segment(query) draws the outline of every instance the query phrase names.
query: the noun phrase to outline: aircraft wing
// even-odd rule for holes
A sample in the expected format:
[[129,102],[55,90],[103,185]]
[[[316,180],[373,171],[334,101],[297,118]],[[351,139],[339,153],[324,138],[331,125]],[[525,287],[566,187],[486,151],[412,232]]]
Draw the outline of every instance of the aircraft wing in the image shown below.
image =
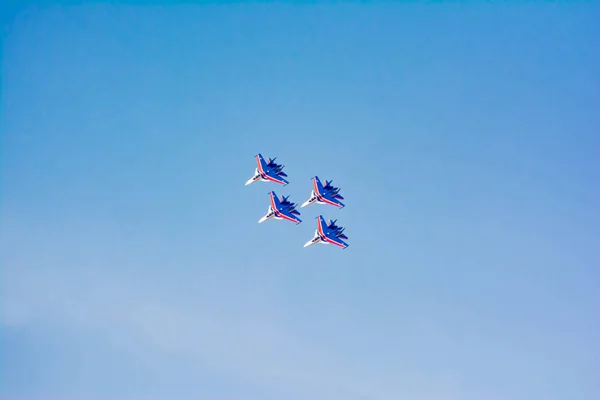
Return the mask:
[[341,201],[334,197],[324,191],[324,187],[317,175],[313,179],[313,190],[320,200],[326,203],[334,206],[342,209],[345,205]]
[[298,224],[302,222],[298,217],[287,210],[284,210],[279,199],[273,190],[270,194],[271,207],[272,209],[278,217],[282,218],[294,223]]
[[281,176],[277,174],[268,167],[266,162],[261,154],[257,154],[256,157],[258,170],[262,176],[266,179],[279,184],[287,185],[289,182]]
[[318,220],[318,232],[324,239],[327,243],[335,245],[344,249],[349,246],[344,241],[337,237],[332,232],[327,229],[327,225],[323,217],[319,215]]

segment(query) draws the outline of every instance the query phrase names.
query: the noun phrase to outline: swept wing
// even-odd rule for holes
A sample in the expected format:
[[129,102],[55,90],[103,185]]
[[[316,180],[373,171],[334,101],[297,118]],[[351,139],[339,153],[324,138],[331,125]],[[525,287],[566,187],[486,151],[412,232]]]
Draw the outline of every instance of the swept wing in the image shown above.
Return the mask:
[[289,182],[283,177],[287,176],[283,171],[283,166],[274,163],[274,160],[265,161],[265,160],[261,154],[256,154],[257,167],[258,171],[263,179],[269,180],[278,184],[287,185]]
[[270,196],[271,208],[275,214],[275,216],[289,221],[298,224],[303,221],[299,218],[298,219],[299,212],[295,210],[295,204],[288,202],[286,198],[279,199],[275,192],[271,191],[269,194]]
[[348,238],[338,230],[339,228],[333,223],[327,224],[321,214],[318,218],[318,224],[317,231],[322,240],[330,244],[333,244],[339,247],[344,248],[348,247],[348,244],[343,241],[340,237]]

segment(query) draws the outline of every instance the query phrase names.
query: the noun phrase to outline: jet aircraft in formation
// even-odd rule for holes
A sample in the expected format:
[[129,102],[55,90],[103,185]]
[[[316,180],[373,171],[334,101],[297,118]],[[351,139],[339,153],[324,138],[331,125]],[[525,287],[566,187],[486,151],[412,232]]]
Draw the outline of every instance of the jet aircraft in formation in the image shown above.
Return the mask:
[[332,186],[331,184],[333,181],[326,181],[325,187],[317,176],[316,176],[311,179],[313,179],[313,189],[310,197],[306,202],[302,204],[301,208],[305,207],[312,204],[329,204],[334,206],[338,208],[342,208],[345,206],[340,200],[345,199],[339,194],[340,188]]
[[257,154],[256,156],[257,165],[254,176],[246,182],[246,186],[259,181],[271,181],[280,184],[287,185],[289,182],[284,178],[288,176],[283,171],[284,165],[280,165],[274,162],[276,158],[270,159],[267,163],[261,154]]
[[[324,216],[320,215],[317,217],[317,227],[314,237],[303,246],[306,247],[318,243],[335,245],[344,249],[349,246],[344,240],[349,239],[343,232],[345,228],[336,225],[336,220],[326,222]],[[296,210],[296,204],[288,200],[289,196],[279,196],[272,190],[269,194],[270,201],[266,215],[259,219],[258,224],[271,219],[283,219],[297,224],[301,224],[300,212]],[[314,204],[321,204],[330,205],[340,209],[346,206],[340,200],[345,199],[339,194],[340,188],[332,185],[332,181],[325,180],[325,186],[317,176],[313,176],[313,187],[309,199],[302,204],[301,208]],[[289,182],[285,179],[288,175],[282,170],[285,166],[275,163],[275,158],[266,160],[260,153],[255,156],[257,165],[254,176],[246,182],[246,186],[259,181],[272,182],[286,186]]]
[[272,218],[279,219],[284,219],[298,224],[302,222],[298,217],[301,213],[294,209],[296,208],[296,204],[288,201],[289,196],[284,197],[282,196],[280,200],[274,191],[269,192],[270,199],[270,203],[267,214],[261,218],[258,222],[261,223],[267,220]]
[[330,220],[326,223],[323,216],[319,215],[314,237],[303,246],[307,247],[317,243],[332,244],[345,249],[349,245],[341,239],[348,239],[347,237],[343,232],[345,228],[337,226],[335,223],[337,220],[332,221]]

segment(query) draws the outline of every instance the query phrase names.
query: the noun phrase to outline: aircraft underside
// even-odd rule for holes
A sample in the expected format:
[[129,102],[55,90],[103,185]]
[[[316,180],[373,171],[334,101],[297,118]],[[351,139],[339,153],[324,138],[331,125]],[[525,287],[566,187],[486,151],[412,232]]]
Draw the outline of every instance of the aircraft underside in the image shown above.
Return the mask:
[[303,246],[306,247],[319,243],[326,244],[328,243],[319,235],[318,230],[315,230],[315,234],[313,238],[314,239],[312,239]]
[[309,199],[304,203],[302,204],[301,208],[305,207],[312,204],[326,204],[326,203],[318,198],[314,192],[315,191],[311,191],[311,195]]
[[282,219],[281,217],[277,216],[277,215],[273,210],[271,206],[269,206],[267,214],[261,218],[258,222],[261,223],[267,220],[272,219]]
[[259,181],[267,181],[260,173],[256,167],[254,176],[247,181],[245,185],[247,185],[246,186]]

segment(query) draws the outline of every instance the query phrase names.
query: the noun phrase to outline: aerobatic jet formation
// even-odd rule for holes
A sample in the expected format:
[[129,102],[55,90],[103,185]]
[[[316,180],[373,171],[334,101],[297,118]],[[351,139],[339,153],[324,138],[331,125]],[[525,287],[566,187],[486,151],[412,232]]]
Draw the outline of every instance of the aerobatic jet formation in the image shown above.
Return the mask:
[[349,239],[343,232],[345,228],[337,226],[335,223],[337,220],[332,221],[330,220],[326,223],[322,215],[317,216],[317,228],[314,237],[303,246],[307,247],[317,243],[328,244],[332,244],[344,249],[348,247],[348,244],[341,239]]
[[284,165],[281,165],[274,162],[276,158],[272,159],[269,158],[267,163],[260,153],[255,156],[257,164],[254,176],[246,182],[246,186],[259,181],[271,181],[286,186],[289,182],[284,178],[288,175],[283,171]]
[[[320,214],[317,218],[317,227],[314,237],[304,245],[305,248],[317,243],[332,244],[345,250],[349,245],[344,241],[349,238],[343,233],[345,228],[336,225],[336,220],[327,220]],[[259,219],[258,223],[273,219],[286,220],[297,224],[301,224],[300,212],[296,210],[297,204],[288,200],[289,196],[279,196],[273,191],[268,192],[270,203],[266,215]],[[308,200],[302,204],[301,208],[314,204],[328,204],[340,209],[346,206],[340,201],[344,199],[339,193],[341,189],[332,185],[333,180],[325,180],[324,186],[318,176],[314,176],[311,194]],[[275,158],[265,160],[260,153],[255,156],[257,165],[254,176],[246,182],[246,186],[259,181],[268,181],[283,185],[288,185],[287,176],[283,171],[284,166],[275,163]]]
[[313,187],[310,198],[302,204],[301,208],[305,207],[312,204],[328,204],[334,206],[338,208],[342,208],[345,206],[340,200],[345,199],[338,193],[341,189],[337,187],[331,185],[333,181],[329,181],[325,180],[325,185],[323,185],[318,176],[313,176]]
[[267,220],[272,218],[279,219],[284,219],[294,223],[298,224],[302,222],[298,217],[301,213],[294,209],[296,208],[296,204],[288,201],[289,196],[282,196],[280,200],[277,195],[274,191],[269,192],[270,199],[270,203],[267,214],[261,218],[258,222],[261,223]]

